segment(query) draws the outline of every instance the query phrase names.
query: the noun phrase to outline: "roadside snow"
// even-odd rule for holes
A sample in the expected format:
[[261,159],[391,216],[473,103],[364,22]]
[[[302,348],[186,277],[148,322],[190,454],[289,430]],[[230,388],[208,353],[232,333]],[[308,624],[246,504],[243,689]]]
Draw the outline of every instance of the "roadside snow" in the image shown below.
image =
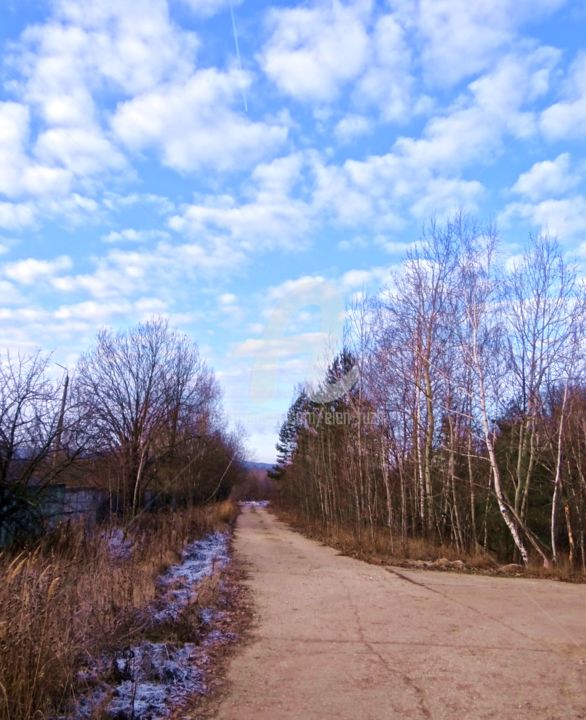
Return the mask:
[[[234,640],[234,635],[214,629],[214,623],[223,613],[212,608],[204,608],[198,614],[204,627],[197,642],[155,642],[145,641],[130,647],[110,658],[102,658],[98,667],[85,673],[87,679],[93,678],[97,684],[93,691],[80,699],[72,718],[89,718],[99,709],[103,716],[119,720],[158,720],[166,717],[189,696],[206,692],[203,669],[209,662],[209,652],[212,647]],[[148,623],[153,630],[165,623],[173,622],[197,597],[198,588],[203,580],[229,563],[229,532],[216,532],[186,546],[183,551],[181,562],[169,568],[158,580],[160,595],[156,603],[147,610]],[[118,538],[113,547],[127,547]],[[100,682],[99,678],[105,676],[109,679]]]
[[130,558],[133,548],[133,539],[121,527],[113,527],[102,532],[102,536],[106,541],[108,547],[108,551],[111,557],[116,560],[125,560]]
[[216,532],[190,544],[183,550],[181,563],[170,567],[159,579],[158,584],[163,590],[160,602],[160,608],[153,613],[153,620],[158,623],[177,619],[178,615],[187,607],[194,598],[199,583],[206,577],[211,576],[216,569],[222,569],[229,561],[229,534]]
[[185,698],[197,692],[201,693],[205,691],[202,672],[195,665],[196,646],[192,643],[185,643],[175,647],[165,643],[157,643],[145,642],[128,650],[122,657],[116,658],[115,665],[121,681],[114,692],[114,696],[108,707],[108,716],[115,718],[132,718],[148,720],[167,716],[172,708]]

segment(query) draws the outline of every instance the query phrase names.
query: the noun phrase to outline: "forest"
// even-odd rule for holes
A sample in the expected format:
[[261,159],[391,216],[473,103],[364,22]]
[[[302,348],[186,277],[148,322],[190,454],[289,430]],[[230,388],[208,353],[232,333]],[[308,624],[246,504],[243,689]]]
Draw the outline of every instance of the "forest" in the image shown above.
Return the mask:
[[[163,715],[168,705],[187,701],[201,685],[201,672],[191,668],[196,644],[203,646],[212,626],[201,618],[216,618],[216,605],[229,606],[227,584],[220,585],[220,570],[228,561],[229,537],[239,508],[229,497],[232,485],[244,476],[244,451],[240,438],[227,429],[219,385],[191,339],[172,329],[165,319],[155,318],[123,331],[101,330],[93,346],[80,356],[72,372],[58,366],[49,353],[5,354],[0,357],[0,664],[0,720],[40,718],[153,717],[154,708]],[[97,498],[99,504],[81,508],[55,502],[67,496]],[[218,643],[227,641],[216,628]]]
[[244,449],[236,434],[228,431],[221,403],[221,391],[213,373],[201,358],[196,343],[171,328],[167,320],[155,318],[119,333],[106,329],[99,332],[95,345],[81,355],[72,373],[53,361],[50,353],[4,354],[0,359],[0,529],[8,537],[26,536],[51,521],[42,509],[50,488],[59,485],[97,489],[106,498],[103,513],[131,519],[144,509],[145,503],[154,507],[184,507],[227,498],[232,486],[243,474]]
[[[382,543],[394,555],[405,554],[414,542],[447,548],[457,555],[487,555],[502,561],[586,571],[586,388],[584,342],[585,300],[583,283],[555,240],[545,235],[531,237],[521,255],[504,248],[495,230],[458,215],[444,224],[433,222],[391,277],[386,288],[374,297],[359,296],[348,310],[343,349],[332,360],[317,397],[338,386],[342,389],[331,401],[317,402],[309,384],[298,389],[279,434],[277,465],[272,473],[278,484],[280,506],[299,520],[327,534],[350,533],[356,543]],[[355,375],[359,379],[348,391],[343,379]]]

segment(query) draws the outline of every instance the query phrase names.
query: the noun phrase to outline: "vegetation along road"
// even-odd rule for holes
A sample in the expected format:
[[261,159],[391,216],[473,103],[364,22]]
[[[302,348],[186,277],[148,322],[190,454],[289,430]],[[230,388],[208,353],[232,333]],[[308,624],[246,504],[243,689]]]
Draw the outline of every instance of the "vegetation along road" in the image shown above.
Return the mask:
[[234,659],[229,671],[229,691],[216,716],[221,720],[356,719],[409,718],[473,718],[558,719],[586,718],[586,587],[552,581],[496,577],[373,566],[341,555],[289,529],[266,510],[250,508],[240,516],[235,546],[237,555],[247,566],[258,617],[251,640]]

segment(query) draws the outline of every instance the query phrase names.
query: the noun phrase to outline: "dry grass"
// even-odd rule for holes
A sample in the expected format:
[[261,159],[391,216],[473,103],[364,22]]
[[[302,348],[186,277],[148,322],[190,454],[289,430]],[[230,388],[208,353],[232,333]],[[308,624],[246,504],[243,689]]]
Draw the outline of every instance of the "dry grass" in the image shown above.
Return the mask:
[[144,623],[140,611],[155,598],[155,580],[167,566],[177,561],[182,547],[187,543],[233,521],[237,513],[235,504],[227,502],[203,508],[195,508],[173,513],[141,516],[127,531],[135,546],[129,559],[114,560],[102,530],[88,535],[80,526],[65,527],[19,555],[0,554],[0,720],[25,720],[46,718],[57,712],[75,693],[76,672],[85,659],[139,635]]
[[386,564],[399,563],[408,560],[421,560],[432,561],[445,558],[451,561],[462,560],[468,567],[480,570],[497,568],[497,563],[493,557],[480,551],[476,553],[460,553],[452,546],[434,544],[419,538],[409,538],[405,540],[392,536],[385,529],[364,530],[359,537],[355,531],[338,525],[325,528],[318,522],[313,523],[301,520],[294,514],[277,509],[276,512],[279,518],[305,534],[339,550],[344,554],[377,564]]
[[[271,509],[279,518],[307,536],[340,550],[343,554],[376,564],[406,564],[409,560],[427,561],[431,562],[444,558],[450,561],[461,560],[465,565],[467,571],[490,574],[499,573],[500,564],[493,555],[483,552],[480,547],[476,553],[459,553],[453,546],[433,544],[422,539],[412,538],[405,540],[391,537],[384,529],[366,530],[359,536],[353,530],[340,526],[323,527],[320,523],[303,520],[295,514],[271,505]],[[582,583],[586,582],[586,575],[570,563],[567,557],[562,555],[556,566],[545,568],[540,561],[535,560],[526,568],[511,570],[508,574],[534,578],[543,578]]]

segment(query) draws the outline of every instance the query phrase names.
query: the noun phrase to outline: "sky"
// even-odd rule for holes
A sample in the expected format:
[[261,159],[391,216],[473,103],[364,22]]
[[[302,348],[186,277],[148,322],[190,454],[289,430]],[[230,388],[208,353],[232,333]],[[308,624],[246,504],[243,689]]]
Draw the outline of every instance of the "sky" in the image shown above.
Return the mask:
[[246,436],[251,458],[272,462],[277,429],[299,383],[316,374],[338,346],[345,307],[354,298],[383,286],[432,217],[441,221],[460,211],[496,224],[508,253],[519,252],[531,232],[549,231],[575,258],[586,259],[586,1],[546,0],[407,0],[303,3],[211,0],[0,0],[0,347],[53,351],[55,361],[72,367],[101,327],[125,328],[156,315],[168,316],[175,327],[190,334],[222,384],[227,414]]

